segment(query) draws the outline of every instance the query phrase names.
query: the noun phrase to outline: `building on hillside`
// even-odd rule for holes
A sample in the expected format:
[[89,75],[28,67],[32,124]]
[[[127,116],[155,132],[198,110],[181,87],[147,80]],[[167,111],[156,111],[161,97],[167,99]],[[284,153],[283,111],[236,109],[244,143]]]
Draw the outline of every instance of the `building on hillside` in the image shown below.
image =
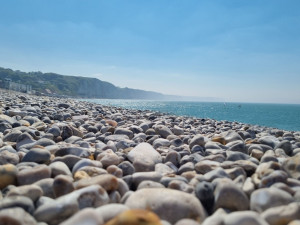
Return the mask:
[[33,93],[34,91],[32,90],[32,86],[30,85],[21,84],[20,82],[14,82],[10,79],[6,78],[5,80],[4,78],[3,87],[6,89],[20,92],[29,93]]

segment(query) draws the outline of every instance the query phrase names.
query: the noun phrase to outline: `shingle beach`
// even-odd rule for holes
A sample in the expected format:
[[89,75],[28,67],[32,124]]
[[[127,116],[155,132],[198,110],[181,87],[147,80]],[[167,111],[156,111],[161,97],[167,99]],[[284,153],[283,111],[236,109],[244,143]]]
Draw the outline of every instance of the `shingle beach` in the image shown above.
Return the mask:
[[94,225],[198,225],[300,225],[300,133],[234,122],[175,116],[157,112],[125,109],[80,101],[72,99],[29,95],[1,90],[0,92],[0,225],[44,225],[48,224],[77,225],[85,224]]

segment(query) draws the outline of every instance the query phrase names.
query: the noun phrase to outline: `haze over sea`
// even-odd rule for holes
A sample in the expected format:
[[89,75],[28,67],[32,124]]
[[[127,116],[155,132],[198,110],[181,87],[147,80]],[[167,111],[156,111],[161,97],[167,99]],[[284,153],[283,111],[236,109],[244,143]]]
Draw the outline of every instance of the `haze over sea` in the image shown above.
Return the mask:
[[234,103],[212,102],[202,102],[180,101],[166,101],[144,100],[136,100],[88,99],[84,99],[87,101],[105,105],[121,107],[130,109],[147,110],[158,111],[173,114],[179,116],[187,116],[201,118],[207,118],[221,120],[235,121],[254,125],[258,125],[293,131],[300,131],[300,104],[275,104],[253,103]]

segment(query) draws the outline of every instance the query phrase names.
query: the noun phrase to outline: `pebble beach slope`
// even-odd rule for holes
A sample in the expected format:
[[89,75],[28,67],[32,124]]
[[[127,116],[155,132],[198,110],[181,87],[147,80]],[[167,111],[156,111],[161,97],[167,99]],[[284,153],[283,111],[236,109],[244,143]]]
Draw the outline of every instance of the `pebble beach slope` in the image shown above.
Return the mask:
[[126,109],[67,99],[27,95],[1,90],[0,101],[0,224],[77,225],[83,224],[96,225],[200,225],[300,225],[300,133],[239,123],[206,119],[175,116],[157,112]]

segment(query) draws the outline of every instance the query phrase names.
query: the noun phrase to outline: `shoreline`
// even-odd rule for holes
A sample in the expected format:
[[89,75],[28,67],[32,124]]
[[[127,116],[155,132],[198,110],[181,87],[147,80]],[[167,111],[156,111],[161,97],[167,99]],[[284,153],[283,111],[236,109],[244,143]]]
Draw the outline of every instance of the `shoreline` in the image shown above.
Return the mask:
[[[117,225],[120,217],[138,225],[140,217],[149,224],[165,225],[208,224],[239,224],[246,221],[250,224],[274,224],[280,220],[297,223],[300,219],[300,131],[288,131],[280,129],[242,123],[173,115],[149,110],[134,110],[118,107],[101,105],[76,99],[30,95],[0,90],[0,218],[12,223],[43,224],[80,224],[88,221],[93,224]],[[260,196],[265,196],[264,202]]]
[[[183,112],[179,113],[175,114],[177,113],[172,112],[172,110],[166,111],[147,109],[139,109],[135,106],[132,106],[128,104],[124,106],[115,106],[119,103],[114,103],[114,101],[122,101],[126,102],[127,100],[119,99],[92,99],[94,100],[88,99],[77,99],[80,101],[84,101],[96,104],[99,104],[111,107],[113,106],[116,107],[120,107],[131,110],[149,110],[151,111],[165,113],[171,116],[176,116],[180,117],[181,116],[189,118],[204,119],[208,119],[217,121],[221,121],[236,122],[241,123],[245,125],[252,126],[257,126],[262,127],[267,129],[267,128],[283,130],[293,132],[300,132],[300,128],[298,129],[287,129],[266,125],[258,124],[254,122],[243,122],[239,120],[225,119],[219,119],[211,117],[192,115],[188,115]],[[173,102],[191,103],[195,103],[214,104],[218,104],[223,105],[223,103],[219,102],[199,102],[179,101],[175,101]],[[235,103],[228,103],[229,105],[232,104],[237,106],[238,108],[240,104],[250,105],[261,105],[259,104],[263,105],[266,103],[239,103],[233,102]],[[149,101],[150,102],[164,102],[168,103],[173,101],[148,100],[147,100],[128,100],[128,101],[139,102]],[[277,106],[279,105],[283,105],[285,104],[275,104],[270,103],[269,105]],[[102,102],[105,101],[112,101],[112,106],[108,103]],[[293,104],[287,104],[284,105],[290,106],[294,106]],[[95,101],[100,100],[100,104]],[[298,106],[296,103],[295,106]],[[122,102],[118,104],[122,104]],[[142,107],[140,108],[144,108],[146,107]],[[197,113],[192,113],[195,114]]]

